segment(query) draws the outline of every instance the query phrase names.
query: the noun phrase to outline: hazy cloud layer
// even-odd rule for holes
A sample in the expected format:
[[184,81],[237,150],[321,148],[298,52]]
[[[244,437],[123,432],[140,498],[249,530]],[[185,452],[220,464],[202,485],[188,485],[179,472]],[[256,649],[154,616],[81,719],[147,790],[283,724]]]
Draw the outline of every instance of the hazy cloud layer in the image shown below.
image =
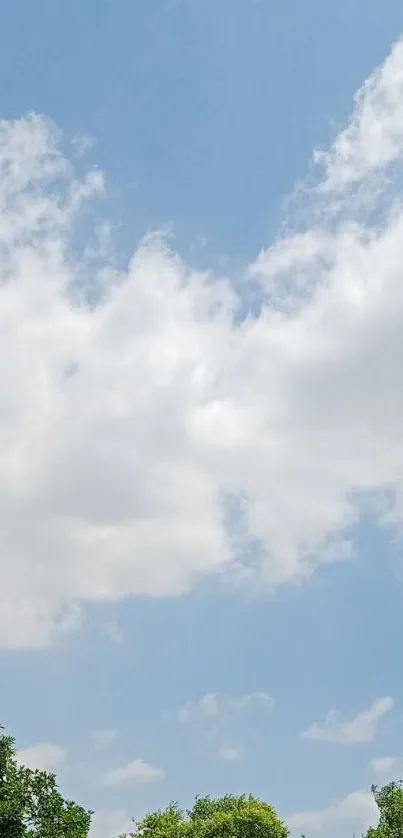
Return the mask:
[[17,755],[18,763],[34,770],[40,770],[53,772],[60,767],[61,764],[65,762],[67,755],[66,750],[60,746],[47,743],[42,743],[18,751]]

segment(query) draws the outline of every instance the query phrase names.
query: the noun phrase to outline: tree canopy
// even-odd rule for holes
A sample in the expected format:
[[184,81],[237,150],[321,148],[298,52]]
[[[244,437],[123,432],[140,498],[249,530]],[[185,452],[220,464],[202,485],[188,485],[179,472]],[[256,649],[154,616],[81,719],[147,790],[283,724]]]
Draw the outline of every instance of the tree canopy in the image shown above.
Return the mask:
[[370,828],[367,832],[366,838],[403,838],[403,791],[401,783],[392,782],[380,789],[373,785],[372,789],[379,811],[379,825],[375,828]]
[[130,836],[141,834],[150,838],[287,838],[289,832],[287,828],[280,820],[272,807],[250,795],[235,796],[227,795],[218,799],[207,797],[197,797],[192,810],[182,811],[177,804],[172,804],[165,810],[152,813],[136,824],[136,829]]
[[87,838],[90,826],[91,813],[75,803],[64,799],[58,789],[55,775],[45,771],[35,770],[19,765],[17,760],[14,739],[3,734],[0,737],[0,838]]

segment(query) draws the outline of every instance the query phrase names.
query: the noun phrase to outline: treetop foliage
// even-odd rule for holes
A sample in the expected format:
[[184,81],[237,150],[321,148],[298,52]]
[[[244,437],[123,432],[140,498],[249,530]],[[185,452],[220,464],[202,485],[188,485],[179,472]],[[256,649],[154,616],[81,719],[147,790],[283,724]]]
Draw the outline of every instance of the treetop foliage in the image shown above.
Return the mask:
[[[152,813],[136,824],[135,830],[130,837],[141,834],[150,838],[287,838],[289,832],[287,828],[279,819],[274,809],[268,804],[258,800],[251,795],[232,796],[227,795],[217,800],[209,796],[197,797],[192,810],[182,811],[177,804],[172,804],[165,810]],[[121,836],[121,838],[129,838],[129,836]]]
[[17,760],[14,740],[11,736],[0,735],[0,838],[87,838],[89,831],[92,813],[73,802],[64,799],[58,789],[55,775],[46,771],[34,770],[19,765]]

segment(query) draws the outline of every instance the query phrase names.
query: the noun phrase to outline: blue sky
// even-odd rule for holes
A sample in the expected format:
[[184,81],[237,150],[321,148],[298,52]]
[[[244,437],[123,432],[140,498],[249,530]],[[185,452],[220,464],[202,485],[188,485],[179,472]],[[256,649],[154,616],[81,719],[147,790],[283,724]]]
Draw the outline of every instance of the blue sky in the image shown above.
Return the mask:
[[[112,838],[131,818],[176,799],[188,806],[195,794],[250,791],[272,802],[297,834],[334,838],[363,830],[374,818],[369,785],[403,774],[401,636],[403,626],[401,548],[403,486],[400,257],[403,232],[400,189],[403,154],[403,47],[395,44],[403,29],[403,10],[397,1],[347,0],[337,3],[258,0],[17,0],[5,10],[0,35],[0,243],[2,255],[0,379],[0,634],[1,720],[16,737],[26,759],[57,770],[63,790],[96,811],[93,838]],[[311,160],[317,148],[329,150],[315,169]],[[370,78],[355,106],[353,95]],[[310,189],[294,190],[309,177]]]

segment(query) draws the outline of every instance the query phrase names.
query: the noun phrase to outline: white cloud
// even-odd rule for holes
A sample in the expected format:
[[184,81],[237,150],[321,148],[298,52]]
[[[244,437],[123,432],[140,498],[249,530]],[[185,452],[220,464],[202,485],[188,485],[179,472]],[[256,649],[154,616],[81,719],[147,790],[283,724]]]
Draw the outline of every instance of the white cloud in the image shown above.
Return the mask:
[[399,780],[403,775],[403,758],[401,757],[384,756],[382,757],[373,758],[370,762],[370,768],[371,772],[379,782],[385,783],[392,780]]
[[117,729],[111,729],[106,728],[93,731],[91,735],[92,740],[95,746],[100,748],[107,746],[116,740],[118,733]]
[[378,725],[382,718],[392,709],[393,699],[385,696],[374,701],[368,710],[361,712],[351,721],[339,721],[334,710],[330,711],[324,723],[315,723],[300,735],[304,738],[324,742],[347,745],[373,741],[377,732]]
[[102,776],[101,781],[104,786],[113,787],[119,787],[126,784],[138,784],[151,783],[165,778],[165,772],[161,769],[153,766],[141,759],[135,759],[127,764],[107,772]]
[[134,825],[132,821],[124,810],[96,812],[93,817],[90,831],[89,838],[112,838],[112,836],[116,836],[128,833],[132,831]]
[[261,707],[271,709],[273,705],[273,698],[264,692],[256,692],[237,697],[212,693],[207,694],[197,701],[188,703],[181,707],[178,713],[178,721],[181,723],[203,723],[207,721],[224,721],[240,714],[250,706]]
[[[189,270],[157,236],[141,243],[124,273],[112,270],[101,233],[98,257],[90,240],[80,261],[72,244],[82,202],[103,191],[102,175],[94,170],[83,184],[75,183],[70,166],[59,151],[57,132],[45,120],[35,116],[0,124],[0,610],[0,647],[38,648],[79,626],[83,603],[141,595],[168,596],[184,594],[206,575],[270,592],[280,585],[308,578],[318,565],[351,556],[350,531],[366,502],[382,524],[403,527],[403,391],[399,358],[403,355],[401,257],[403,241],[403,213],[399,201],[399,177],[387,177],[403,163],[403,47],[401,42],[362,90],[351,122],[324,158],[324,180],[310,196],[313,222],[264,251],[250,271],[261,284],[264,300],[260,314],[239,324],[235,316],[239,299],[229,282]],[[365,202],[357,202],[354,185],[369,198],[384,193],[375,213],[364,216]],[[229,499],[240,514],[227,516]]]
[[299,835],[306,832],[308,835],[318,832],[322,835],[339,837],[341,829],[344,834],[353,834],[355,829],[359,835],[371,825],[376,825],[378,818],[378,811],[372,794],[363,790],[358,790],[349,794],[342,800],[323,809],[296,813],[287,818],[286,821],[291,830],[292,835]]
[[32,769],[49,771],[53,772],[66,760],[67,754],[66,750],[59,746],[46,743],[42,743],[17,751],[17,759],[20,764]]
[[217,748],[216,755],[218,759],[229,762],[238,761],[242,758],[243,753],[241,749],[236,746],[226,745],[222,745]]
[[403,43],[399,42],[394,47],[384,64],[375,71],[355,97],[356,103],[355,111],[348,127],[340,133],[329,152],[316,154],[318,158],[324,163],[326,172],[324,184],[327,189],[341,190],[362,180],[371,173],[392,163],[401,156],[403,140]]

